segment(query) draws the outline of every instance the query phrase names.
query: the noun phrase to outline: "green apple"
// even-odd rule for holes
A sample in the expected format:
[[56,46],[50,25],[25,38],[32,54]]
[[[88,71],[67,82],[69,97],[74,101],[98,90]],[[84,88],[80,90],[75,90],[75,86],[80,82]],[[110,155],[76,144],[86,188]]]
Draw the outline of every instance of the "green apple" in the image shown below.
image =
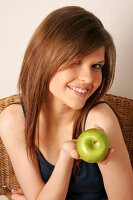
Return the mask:
[[98,129],[92,128],[93,129],[89,129],[81,133],[77,140],[77,150],[79,154],[81,159],[87,162],[91,163],[95,163],[103,160],[106,156],[108,152],[109,148],[109,142],[108,138],[104,132]]

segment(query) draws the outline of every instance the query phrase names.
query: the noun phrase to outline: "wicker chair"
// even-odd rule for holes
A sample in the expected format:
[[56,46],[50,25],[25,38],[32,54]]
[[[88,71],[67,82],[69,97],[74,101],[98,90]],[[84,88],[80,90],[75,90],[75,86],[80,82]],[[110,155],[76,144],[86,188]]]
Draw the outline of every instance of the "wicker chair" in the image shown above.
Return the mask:
[[[132,166],[133,168],[133,100],[127,98],[116,96],[110,94],[106,94],[108,95],[105,95],[105,98],[110,104],[116,112],[118,116],[121,126],[123,134],[124,139],[130,156]],[[11,163],[1,139],[0,140],[0,195],[6,195],[10,200],[10,190],[13,188],[17,188],[20,186],[19,185],[16,179],[15,174],[12,167]],[[9,105],[15,103],[19,103],[19,99],[18,95],[14,95],[0,100],[0,111],[1,113],[3,109]]]

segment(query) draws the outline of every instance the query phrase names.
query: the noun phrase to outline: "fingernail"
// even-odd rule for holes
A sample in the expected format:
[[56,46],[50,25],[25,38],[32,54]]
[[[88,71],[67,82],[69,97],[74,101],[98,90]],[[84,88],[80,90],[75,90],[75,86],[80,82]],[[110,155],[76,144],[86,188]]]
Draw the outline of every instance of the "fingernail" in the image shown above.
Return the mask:
[[96,124],[94,124],[95,129],[97,127],[99,126]]
[[100,128],[101,130],[101,127],[96,124],[94,124],[94,128]]

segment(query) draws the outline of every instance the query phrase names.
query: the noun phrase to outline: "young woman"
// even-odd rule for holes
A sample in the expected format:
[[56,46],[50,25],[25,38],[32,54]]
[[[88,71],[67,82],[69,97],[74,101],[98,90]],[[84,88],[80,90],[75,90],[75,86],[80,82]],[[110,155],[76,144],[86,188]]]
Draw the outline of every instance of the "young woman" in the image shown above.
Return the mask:
[[[113,111],[107,103],[100,103],[101,99],[111,85],[114,77],[115,59],[115,48],[110,34],[106,31],[101,22],[96,16],[82,8],[75,6],[68,6],[54,11],[45,18],[35,32],[30,42],[25,54],[18,84],[21,104],[11,105],[4,109],[0,116],[0,134],[12,162],[19,183],[25,196],[17,195],[19,196],[12,195],[12,199],[43,200],[101,200],[103,199],[116,200],[133,200],[133,175],[128,153],[125,145],[117,118]],[[83,130],[97,126],[103,129],[108,136],[110,143],[110,147],[115,151],[109,162],[105,166],[101,163],[86,163],[80,159],[76,149],[76,140]]]

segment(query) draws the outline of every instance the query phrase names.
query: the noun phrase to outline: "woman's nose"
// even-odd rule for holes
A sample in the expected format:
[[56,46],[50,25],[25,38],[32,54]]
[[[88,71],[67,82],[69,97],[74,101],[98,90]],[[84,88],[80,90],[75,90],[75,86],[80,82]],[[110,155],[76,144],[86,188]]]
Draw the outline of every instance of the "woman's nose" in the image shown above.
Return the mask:
[[93,70],[89,69],[91,68],[87,69],[86,68],[81,70],[80,71],[78,78],[80,81],[85,83],[89,84],[93,83],[94,79],[94,75]]

